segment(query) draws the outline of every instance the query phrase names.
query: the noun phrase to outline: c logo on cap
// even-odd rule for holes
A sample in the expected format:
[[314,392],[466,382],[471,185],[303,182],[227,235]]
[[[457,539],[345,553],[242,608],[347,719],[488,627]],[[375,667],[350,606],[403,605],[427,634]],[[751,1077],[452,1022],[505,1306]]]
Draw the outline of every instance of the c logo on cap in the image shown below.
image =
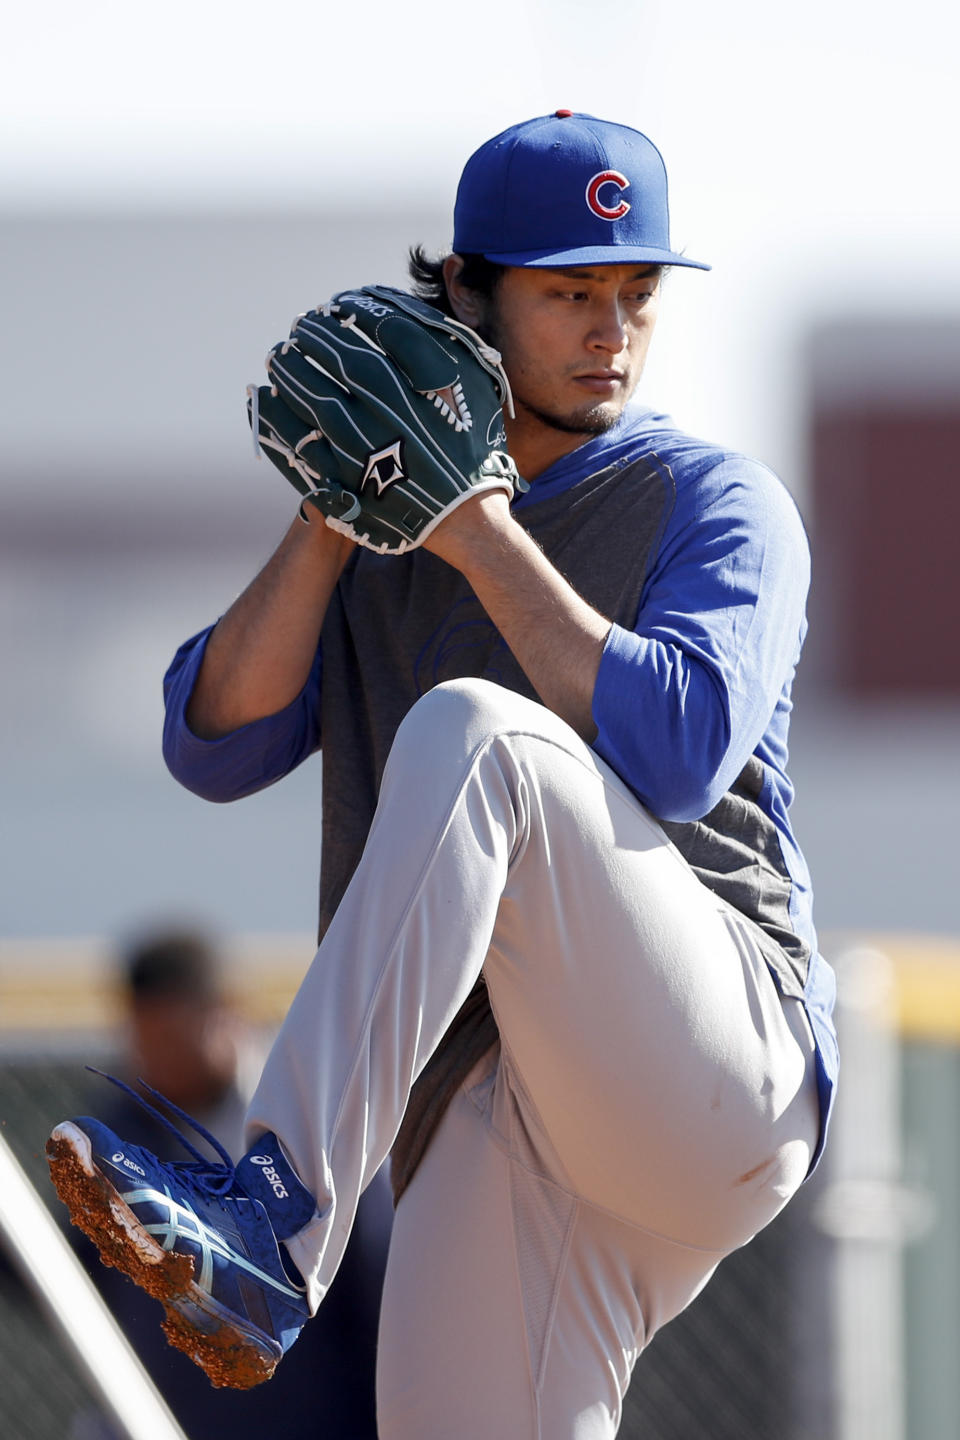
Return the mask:
[[[588,207],[597,217],[610,222],[623,217],[632,207],[622,197],[622,191],[629,188],[630,182],[622,173],[614,170],[605,170],[592,177],[586,188],[585,196]],[[613,206],[604,205],[600,197],[601,190],[608,185],[614,186],[619,202]]]

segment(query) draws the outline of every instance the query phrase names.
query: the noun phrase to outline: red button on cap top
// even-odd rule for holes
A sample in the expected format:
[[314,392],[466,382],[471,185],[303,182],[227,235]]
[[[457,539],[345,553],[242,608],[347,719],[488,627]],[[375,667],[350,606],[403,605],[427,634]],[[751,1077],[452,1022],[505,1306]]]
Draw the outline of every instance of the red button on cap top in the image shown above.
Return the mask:
[[574,112],[571,109],[557,109],[555,113],[555,118],[571,118]]

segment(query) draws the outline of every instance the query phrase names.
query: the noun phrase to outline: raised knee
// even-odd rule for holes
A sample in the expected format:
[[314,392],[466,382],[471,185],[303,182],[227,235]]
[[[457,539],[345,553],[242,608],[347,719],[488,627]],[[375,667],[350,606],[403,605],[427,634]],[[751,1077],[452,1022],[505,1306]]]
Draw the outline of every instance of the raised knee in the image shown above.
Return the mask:
[[518,704],[539,711],[543,708],[489,681],[473,679],[460,679],[443,683],[431,689],[412,706],[397,729],[384,772],[382,789],[402,775],[407,783],[430,790],[449,779],[453,783],[476,754],[501,735],[517,728],[529,728],[518,722]]
[[443,682],[424,694],[409,711],[401,726],[402,730],[418,730],[423,727],[432,732],[470,736],[477,740],[520,725],[525,728],[544,710],[542,706],[492,681],[468,677]]

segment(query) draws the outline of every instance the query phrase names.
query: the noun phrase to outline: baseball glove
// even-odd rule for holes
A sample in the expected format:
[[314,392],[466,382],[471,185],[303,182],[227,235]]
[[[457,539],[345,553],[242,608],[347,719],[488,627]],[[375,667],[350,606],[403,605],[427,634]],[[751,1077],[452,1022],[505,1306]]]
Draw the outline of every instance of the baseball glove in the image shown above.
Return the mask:
[[421,544],[446,515],[471,496],[493,488],[516,494],[527,489],[507,451],[502,408],[512,414],[511,390],[498,353],[472,330],[412,295],[388,287],[372,286],[340,293],[323,307],[298,317],[287,341],[275,346],[266,360],[270,386],[248,387],[248,409],[255,440],[309,504],[319,509],[328,525],[380,554],[400,554]]

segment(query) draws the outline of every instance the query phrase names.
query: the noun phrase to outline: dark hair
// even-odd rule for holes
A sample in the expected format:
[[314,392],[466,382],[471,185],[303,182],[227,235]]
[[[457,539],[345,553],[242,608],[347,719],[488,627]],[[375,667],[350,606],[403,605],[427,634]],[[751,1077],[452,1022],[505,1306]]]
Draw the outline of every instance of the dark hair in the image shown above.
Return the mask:
[[212,940],[203,933],[190,929],[171,928],[142,936],[127,949],[122,962],[123,979],[132,1000],[148,1000],[158,997],[176,996],[201,1000],[218,998],[222,987],[220,956]]
[[[418,243],[409,249],[408,266],[414,294],[456,319],[448,294],[443,274],[443,268],[448,255],[433,259],[429,258],[423,245]],[[468,253],[460,256],[463,262],[460,280],[465,287],[487,298],[492,297],[507,267],[487,260],[483,255]]]

